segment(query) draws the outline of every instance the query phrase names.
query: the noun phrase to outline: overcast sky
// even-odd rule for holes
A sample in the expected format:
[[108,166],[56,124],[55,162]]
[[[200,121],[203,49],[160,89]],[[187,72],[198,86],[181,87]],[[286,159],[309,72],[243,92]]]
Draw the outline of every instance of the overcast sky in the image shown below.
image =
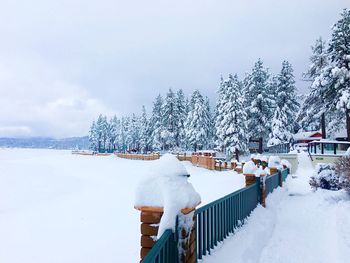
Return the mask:
[[337,20],[342,9],[350,6],[349,0],[232,0],[225,1],[217,0],[136,1],[100,0],[56,0],[0,0],[0,137],[47,136],[61,137],[86,135],[91,122],[99,113],[123,115],[140,112],[143,103],[150,112],[153,99],[159,93],[164,94],[170,87],[174,89],[182,88],[187,95],[197,88],[214,103],[221,74],[236,73],[242,78],[260,56],[273,73],[278,73],[283,58],[289,60],[294,67],[298,88],[305,92],[306,84],[300,81],[302,72],[307,68],[310,47],[319,36],[329,39],[332,24]]

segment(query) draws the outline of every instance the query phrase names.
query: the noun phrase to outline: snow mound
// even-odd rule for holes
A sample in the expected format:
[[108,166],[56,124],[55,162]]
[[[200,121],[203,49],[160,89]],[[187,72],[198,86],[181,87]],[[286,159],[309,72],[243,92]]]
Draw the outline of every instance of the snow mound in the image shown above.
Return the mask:
[[288,160],[284,159],[281,160],[281,165],[284,166],[285,166],[290,169],[291,169],[292,165],[291,164]]
[[267,175],[267,173],[266,169],[262,169],[262,167],[260,166],[256,169],[255,174],[255,176],[258,177],[262,177]]
[[262,156],[261,154],[257,154],[255,158],[257,160],[261,160]]
[[181,209],[194,207],[200,203],[201,199],[199,195],[188,181],[188,172],[182,163],[174,156],[170,154],[166,154],[156,161],[145,178],[141,181],[136,189],[135,202],[135,206],[139,207],[146,206],[163,207],[164,211],[160,224],[158,234],[158,239],[166,229],[175,229],[176,216],[180,213]]
[[350,156],[350,147],[349,147],[346,152],[345,155],[346,156]]
[[257,169],[257,168],[254,162],[253,161],[249,161],[245,163],[243,167],[243,174],[255,174],[255,173]]
[[278,168],[281,167],[281,161],[279,157],[277,156],[270,156],[268,163],[268,167],[274,167]]

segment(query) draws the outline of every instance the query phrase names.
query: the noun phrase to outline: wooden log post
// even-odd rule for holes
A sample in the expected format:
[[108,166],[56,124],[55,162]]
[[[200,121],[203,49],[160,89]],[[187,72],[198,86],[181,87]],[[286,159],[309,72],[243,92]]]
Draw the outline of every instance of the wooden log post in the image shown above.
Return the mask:
[[260,204],[264,207],[266,207],[266,201],[265,203],[266,195],[266,190],[263,182],[264,180],[264,175],[260,175],[260,177],[258,177],[254,174],[244,174],[245,178],[246,187],[251,185],[257,182],[258,184],[259,182],[259,200]]

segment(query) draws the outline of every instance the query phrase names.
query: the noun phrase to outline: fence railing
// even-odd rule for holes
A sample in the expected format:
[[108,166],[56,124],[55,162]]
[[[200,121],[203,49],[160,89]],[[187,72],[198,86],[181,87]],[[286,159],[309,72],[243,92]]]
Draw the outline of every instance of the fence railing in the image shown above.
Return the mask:
[[142,263],[178,263],[178,250],[175,235],[171,229],[167,229],[163,234],[159,240],[157,240],[157,241],[153,247],[147,255],[143,260]]
[[267,177],[265,181],[265,187],[266,195],[271,194],[273,190],[279,186],[280,180],[280,172],[278,172],[274,174]]
[[288,153],[290,150],[290,145],[291,147],[290,143],[283,143],[285,144],[281,144],[268,147],[268,152],[271,153]]
[[259,202],[259,183],[257,182],[251,185],[226,196],[206,205],[196,210],[197,224],[196,228],[197,232],[197,258],[202,260],[202,256],[209,254],[212,249],[221,241],[222,241],[239,226],[243,223],[244,219],[247,218],[257,205]]
[[[256,178],[256,182],[244,188],[234,192],[199,208],[195,211],[196,221],[195,229],[196,233],[196,260],[201,259],[206,255],[209,255],[213,249],[231,233],[234,233],[235,229],[241,226],[245,220],[257,206],[260,202],[262,196],[260,178]],[[155,244],[149,253],[141,263],[161,263],[165,262],[172,263],[178,262],[178,250],[176,240],[176,235],[170,230],[166,230],[162,236]],[[279,186],[280,180],[285,181],[289,173],[289,169],[285,169],[265,178],[265,192],[266,196]]]
[[284,183],[285,181],[288,176],[288,175],[290,172],[289,168],[285,169],[284,168],[281,172],[282,180]]
[[158,154],[138,154],[120,153],[116,153],[116,156],[120,158],[136,160],[156,160],[160,158],[160,155]]

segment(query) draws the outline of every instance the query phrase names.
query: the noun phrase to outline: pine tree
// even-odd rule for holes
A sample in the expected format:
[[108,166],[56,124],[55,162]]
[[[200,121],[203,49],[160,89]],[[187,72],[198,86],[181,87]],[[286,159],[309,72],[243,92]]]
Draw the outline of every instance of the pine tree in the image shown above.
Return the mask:
[[[278,96],[277,89],[278,91],[278,77],[276,76],[270,76],[269,80],[268,81],[268,94],[270,94],[270,103],[271,111],[273,112],[276,107],[276,100]],[[273,113],[272,114],[273,116]]]
[[[303,130],[319,130],[321,127],[321,117],[325,118],[324,117],[325,111],[323,111],[323,98],[322,89],[316,88],[311,87],[309,92],[303,101],[302,106],[297,116],[297,121]],[[311,47],[312,49],[312,54],[310,57],[310,63],[309,70],[303,74],[305,80],[314,82],[313,81],[320,76],[323,71],[329,64],[328,57],[328,53],[326,43],[321,37],[316,40],[315,45]]]
[[98,149],[99,141],[98,143],[98,138],[97,129],[95,121],[93,121],[89,131],[89,139],[90,149],[94,150],[92,151],[97,151]]
[[214,122],[214,118],[213,114],[211,110],[209,98],[207,97],[205,97],[205,113],[206,125],[207,141],[205,147],[208,148],[213,148],[214,146],[214,126],[215,126]]
[[142,114],[140,120],[140,140],[139,145],[140,143],[140,149],[143,153],[147,152],[149,144],[149,125],[146,111],[145,106],[142,106]]
[[238,79],[237,75],[232,76],[230,73],[228,80],[221,79],[219,91],[219,98],[217,103],[216,127],[217,144],[224,150],[229,158],[232,153],[236,153],[237,160],[239,152],[243,153],[247,151],[248,142],[246,121],[247,117],[244,107],[244,98],[242,94],[243,85]]
[[329,49],[330,59],[332,63],[331,74],[332,72],[332,82],[331,87],[336,91],[335,100],[337,105],[337,109],[345,112],[347,129],[347,138],[350,142],[350,9],[344,9],[341,15],[341,17],[333,27],[332,30],[332,36],[329,45]]
[[117,117],[115,115],[110,121],[109,127],[110,127],[109,135],[109,139],[110,149],[115,151],[117,148],[117,139],[119,136],[119,121]]
[[162,95],[158,95],[153,105],[153,107],[151,121],[150,128],[151,126],[151,136],[152,142],[151,140],[152,149],[156,151],[158,151],[162,149],[163,145],[163,141],[161,136],[163,129],[163,119],[162,110],[163,100],[161,96]]
[[[329,46],[327,51],[329,64],[322,68],[319,76],[316,76],[311,86],[310,99],[304,104],[307,105],[309,101],[316,111],[330,115],[328,119],[332,120],[332,124],[327,124],[328,127],[336,125],[339,127],[344,121],[339,118],[340,110],[345,112],[348,134],[348,139],[350,139],[350,109],[346,106],[350,104],[346,103],[347,93],[350,93],[350,14],[350,10],[345,9],[341,15],[341,19],[332,27],[332,36],[329,42]],[[336,118],[340,121],[337,123],[333,122]]]
[[96,132],[98,145],[97,149],[99,153],[100,152],[104,151],[104,140],[106,137],[105,125],[104,121],[104,117],[100,114],[96,122]]
[[127,146],[127,134],[125,133],[129,132],[127,130],[127,121],[125,117],[122,117],[120,122],[119,139],[118,137],[119,147],[119,151],[123,151],[124,152],[128,149]]
[[292,65],[287,61],[282,61],[282,68],[277,78],[278,80],[277,88],[276,107],[280,113],[273,116],[280,119],[275,121],[280,121],[283,123],[284,135],[284,142],[288,142],[291,138],[294,131],[294,127],[296,116],[300,106],[297,99],[296,89],[295,82]]
[[177,110],[176,98],[174,92],[170,88],[166,95],[162,109],[163,114],[162,115],[162,123],[163,129],[161,134],[163,142],[164,142],[164,148],[168,150],[170,149],[174,149],[174,148],[177,144],[178,131],[177,127],[178,121],[178,114]]
[[187,107],[185,99],[185,96],[182,89],[181,89],[177,91],[176,96],[176,105],[178,118],[177,119],[177,132],[176,145],[180,148],[184,148],[186,147],[185,136],[185,123],[187,116]]
[[323,69],[329,64],[328,59],[327,45],[325,41],[320,36],[315,42],[314,46],[311,47],[312,51],[312,55],[310,57],[310,65],[308,71],[303,74],[304,78],[309,81],[313,81],[316,77],[320,75]]
[[140,138],[140,121],[139,117],[134,114],[133,113],[130,122],[130,128],[129,132],[130,136],[130,148],[134,151],[139,152],[140,148],[139,146]]
[[207,132],[206,128],[207,120],[207,111],[203,97],[198,90],[195,90],[191,97],[190,106],[190,110],[188,116],[186,120],[185,127],[186,137],[189,145],[195,152],[199,149],[203,149],[206,145],[207,141]]
[[263,63],[260,58],[255,64],[253,68],[251,73],[247,75],[244,81],[245,104],[247,111],[247,118],[248,134],[251,139],[259,139],[266,142],[268,138],[271,125],[270,126],[270,121],[273,115],[273,107],[275,104],[275,99],[273,96],[273,92],[270,91],[269,86],[269,74],[268,69],[264,69]]
[[100,128],[101,128],[102,139],[103,151],[103,152],[107,151],[108,147],[109,135],[109,130],[110,130],[108,121],[106,116],[103,116]]
[[224,145],[223,141],[224,133],[221,127],[221,123],[223,122],[224,118],[224,114],[222,114],[224,107],[225,109],[225,104],[228,99],[227,89],[226,87],[226,83],[223,78],[223,76],[221,76],[218,91],[218,98],[216,103],[215,112],[215,138],[216,138],[215,142],[216,146],[220,148],[222,150],[224,150]]
[[282,144],[290,141],[291,139],[291,132],[287,131],[285,127],[285,120],[287,120],[286,111],[282,110],[279,106],[275,110],[274,116],[272,120],[270,138],[268,142],[268,146],[270,146]]
[[128,116],[125,119],[125,129],[126,141],[127,149],[130,151],[134,150],[133,140],[132,125],[132,117]]

